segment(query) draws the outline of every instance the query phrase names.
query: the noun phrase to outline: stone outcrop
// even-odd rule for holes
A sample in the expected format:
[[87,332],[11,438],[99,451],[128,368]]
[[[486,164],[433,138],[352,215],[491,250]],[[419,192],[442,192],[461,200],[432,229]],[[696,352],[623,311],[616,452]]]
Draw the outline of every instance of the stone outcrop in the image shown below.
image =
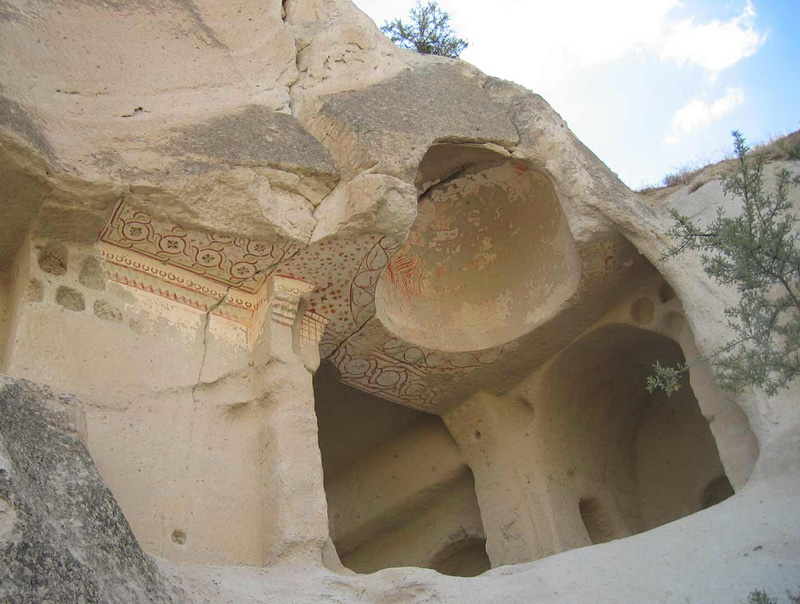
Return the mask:
[[0,599],[9,602],[100,602],[162,603],[183,601],[181,597],[162,576],[153,560],[142,552],[122,512],[97,472],[84,442],[86,429],[82,406],[74,397],[54,395],[49,389],[24,381],[0,377]]
[[[799,524],[791,509],[798,492],[800,413],[797,385],[770,399],[754,389],[734,397],[719,390],[708,367],[697,366],[675,398],[647,394],[643,384],[653,362],[676,363],[718,348],[731,335],[724,311],[736,294],[706,280],[694,254],[663,263],[669,207],[699,210],[723,201],[712,171],[703,183],[643,198],[626,188],[540,96],[459,61],[399,51],[349,0],[138,0],[134,2],[15,0],[0,5],[0,372],[76,395],[85,409],[85,443],[119,509],[98,481],[82,444],[71,435],[67,455],[35,458],[61,471],[19,464],[39,449],[16,448],[8,454],[30,522],[8,507],[1,522],[56,556],[73,555],[76,572],[96,574],[61,600],[156,601],[172,597],[173,581],[193,601],[541,601],[545,602],[736,601],[755,588],[797,589]],[[1,420],[5,448],[39,430],[56,431],[25,382],[5,381],[2,400],[16,410]],[[99,533],[88,519],[96,502],[63,496],[69,478],[101,501],[115,528]],[[37,570],[14,554],[13,579]],[[72,517],[64,535],[40,526]],[[131,582],[103,583],[114,568]]]

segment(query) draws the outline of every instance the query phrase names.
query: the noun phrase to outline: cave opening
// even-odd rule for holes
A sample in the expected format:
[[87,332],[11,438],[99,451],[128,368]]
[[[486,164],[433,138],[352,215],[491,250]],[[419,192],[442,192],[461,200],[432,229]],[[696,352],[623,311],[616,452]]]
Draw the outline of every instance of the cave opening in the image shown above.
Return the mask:
[[459,450],[439,417],[399,405],[342,383],[334,366],[324,361],[313,379],[331,539],[344,566],[358,573],[369,573],[386,568],[404,566],[429,568],[455,576],[474,576],[490,569],[490,564],[485,549],[485,536],[475,492],[474,479]]
[[538,423],[536,433],[540,441],[540,463],[544,463],[553,479],[550,496],[556,500],[572,500],[577,515],[571,526],[581,526],[564,549],[600,543],[649,530],[699,511],[733,494],[707,420],[703,415],[689,380],[685,378],[680,389],[673,395],[646,392],[644,384],[654,362],[675,365],[684,361],[683,351],[675,341],[661,334],[630,325],[612,324],[594,330],[563,351],[544,372],[538,382]]

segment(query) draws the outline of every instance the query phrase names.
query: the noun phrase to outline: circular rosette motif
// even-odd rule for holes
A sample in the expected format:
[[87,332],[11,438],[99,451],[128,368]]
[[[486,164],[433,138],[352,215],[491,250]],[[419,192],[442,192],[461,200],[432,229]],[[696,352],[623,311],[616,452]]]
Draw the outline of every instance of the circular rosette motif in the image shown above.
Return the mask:
[[176,255],[185,253],[186,245],[184,238],[172,235],[162,236],[159,242],[159,246],[160,250],[172,255]]
[[150,226],[144,223],[132,221],[133,222],[126,222],[122,227],[122,234],[124,238],[134,242],[139,242],[147,240],[151,231]]
[[249,241],[247,245],[247,253],[253,256],[260,257],[266,257],[272,255],[273,247],[269,242],[261,241]]
[[242,280],[250,278],[256,274],[257,270],[255,265],[245,262],[238,262],[233,264],[231,271],[233,278]]
[[206,268],[215,268],[219,267],[223,259],[221,254],[216,250],[205,248],[207,249],[202,249],[197,252],[196,261],[199,266]]

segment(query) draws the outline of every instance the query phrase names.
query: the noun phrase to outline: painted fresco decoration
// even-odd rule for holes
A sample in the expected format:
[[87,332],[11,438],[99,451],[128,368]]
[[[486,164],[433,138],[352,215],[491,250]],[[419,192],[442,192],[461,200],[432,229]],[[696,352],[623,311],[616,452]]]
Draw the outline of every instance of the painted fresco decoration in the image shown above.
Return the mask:
[[298,250],[296,244],[277,241],[259,241],[246,238],[184,230],[181,226],[157,219],[120,201],[113,210],[100,235],[100,240],[114,247],[135,252],[155,262],[177,267],[221,285],[235,288],[243,292],[252,294],[258,291],[278,264]]
[[[505,355],[513,343],[478,351],[446,352],[410,343],[389,332],[381,321],[376,320],[376,287],[382,275],[408,299],[420,294],[419,257],[407,251],[408,243],[376,234],[366,234],[350,239],[327,240],[304,248],[276,238],[264,241],[192,231],[119,202],[113,209],[99,236],[99,248],[106,260],[107,275],[110,280],[234,322],[247,331],[251,340],[261,328],[265,314],[263,306],[268,303],[267,280],[272,276],[304,282],[305,292],[312,289],[299,324],[300,336],[304,342],[319,342],[320,358],[328,358],[338,367],[343,382],[397,403],[421,409],[432,409],[441,393],[431,384],[430,376],[464,374],[490,365]],[[588,256],[587,272],[609,272],[619,263],[615,241],[599,243]]]

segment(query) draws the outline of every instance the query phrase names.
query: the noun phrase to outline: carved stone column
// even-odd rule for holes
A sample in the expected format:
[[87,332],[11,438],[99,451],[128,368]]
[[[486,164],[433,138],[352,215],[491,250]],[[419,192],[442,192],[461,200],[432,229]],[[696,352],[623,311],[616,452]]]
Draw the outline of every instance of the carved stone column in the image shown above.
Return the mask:
[[[315,411],[312,372],[316,367],[313,354],[308,351],[318,345],[321,329],[312,330],[303,314],[304,301],[313,289],[312,284],[273,275],[268,285],[270,289],[269,313],[261,339],[255,347],[256,367],[264,367],[257,373],[255,388],[265,410],[262,434],[262,468],[265,487],[263,500],[264,558],[268,564],[289,562],[295,563],[319,564],[329,540],[327,509]],[[316,365],[320,361],[316,352]]]
[[503,399],[479,391],[472,398],[442,417],[447,427],[463,454],[474,475],[476,492],[487,540],[486,549],[493,567],[531,561],[560,551],[551,522],[553,516],[548,508],[546,483],[526,444],[526,430],[533,418],[531,410],[522,402]]

